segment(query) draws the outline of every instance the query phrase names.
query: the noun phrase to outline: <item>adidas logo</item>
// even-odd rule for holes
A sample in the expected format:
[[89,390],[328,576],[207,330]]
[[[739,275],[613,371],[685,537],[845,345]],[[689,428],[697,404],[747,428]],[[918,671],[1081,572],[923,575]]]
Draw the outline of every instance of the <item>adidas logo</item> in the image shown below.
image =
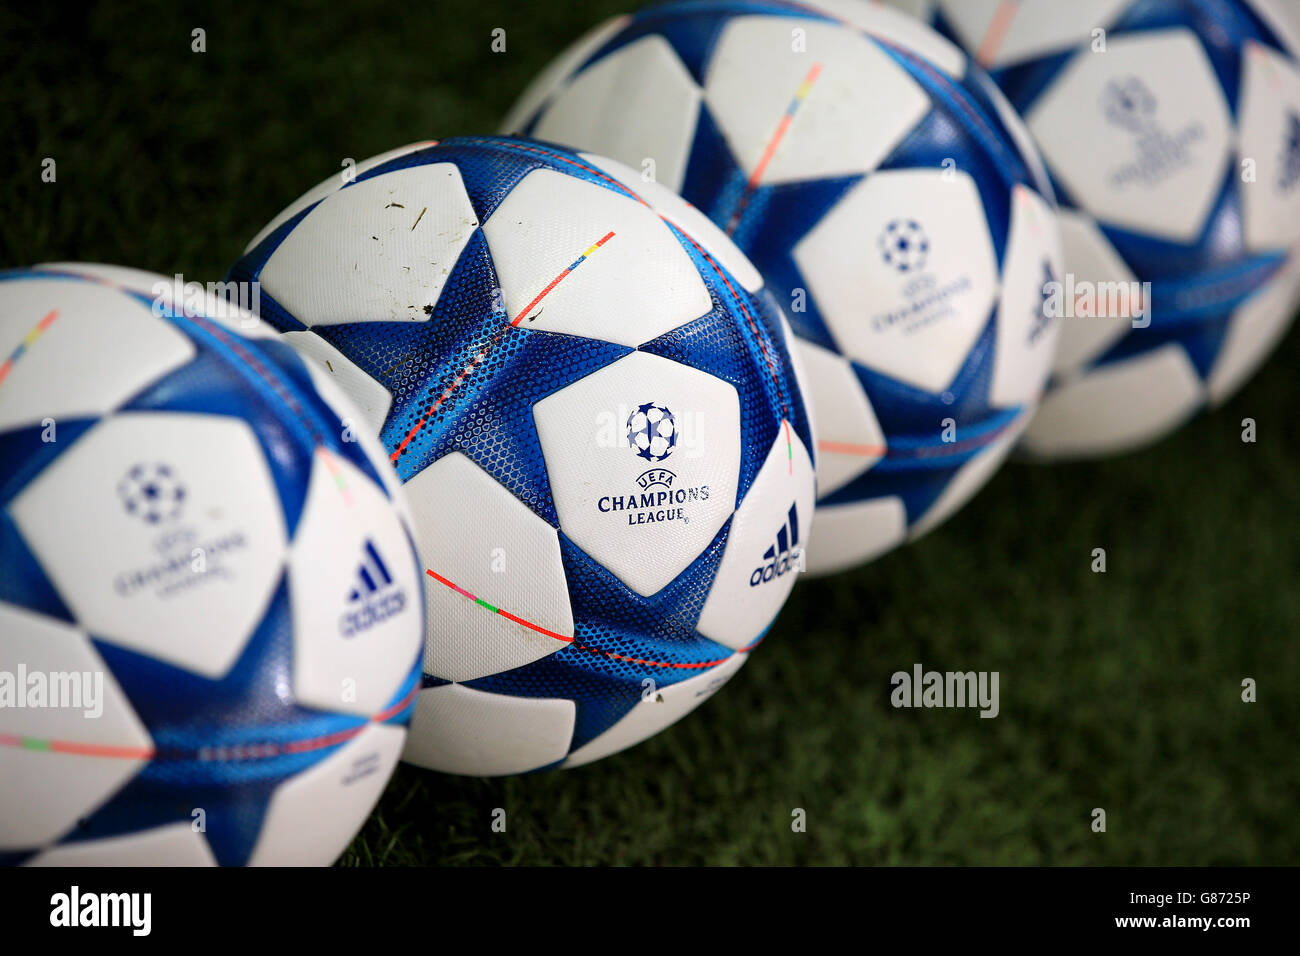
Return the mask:
[[792,504],[788,512],[786,523],[777,530],[775,544],[764,552],[761,565],[752,572],[750,579],[750,586],[755,587],[772,580],[793,570],[805,570],[804,550],[799,546],[799,529],[796,503]]
[[1289,116],[1289,130],[1282,163],[1282,170],[1279,184],[1282,191],[1291,191],[1300,180],[1300,115],[1293,112]]
[[349,594],[348,601],[352,603],[362,600],[364,596],[376,593],[384,587],[392,583],[392,579],[383,560],[371,541],[366,539],[362,562],[358,571],[359,583]]
[[356,583],[347,596],[348,605],[358,606],[353,610],[347,610],[340,618],[340,634],[345,637],[352,637],[402,612],[406,606],[406,595],[404,590],[396,586],[383,559],[371,540],[367,539],[363,548],[362,559],[357,572]]

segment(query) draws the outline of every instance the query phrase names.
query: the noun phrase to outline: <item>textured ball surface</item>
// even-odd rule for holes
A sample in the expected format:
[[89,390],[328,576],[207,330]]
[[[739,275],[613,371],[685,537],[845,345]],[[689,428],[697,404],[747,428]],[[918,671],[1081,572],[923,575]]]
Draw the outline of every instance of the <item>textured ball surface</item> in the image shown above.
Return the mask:
[[171,280],[121,268],[72,264],[0,273],[0,457],[0,817],[0,862],[52,865],[327,864],[340,854],[369,814],[399,758],[417,692],[423,627],[417,563],[395,480],[373,440],[352,441],[346,423],[357,414],[339,392],[253,317],[204,294],[179,302],[170,297]]
[[801,362],[807,368],[818,439],[818,494],[808,568],[827,572],[866,561],[933,527],[962,506],[991,476],[1024,429],[1045,385],[1059,325],[1044,314],[1044,284],[1061,276],[1060,239],[1048,183],[1027,134],[995,88],[953,44],[909,17],[866,3],[797,4],[773,0],[705,0],[651,8],[599,26],[567,51],[526,91],[504,123],[508,129],[604,153],[656,177],[710,217],[750,257],[790,317]]
[[1026,451],[1045,458],[1101,455],[1141,447],[1168,434],[1200,408],[1223,403],[1245,383],[1283,337],[1300,303],[1300,15],[1293,3],[1270,0],[1024,0],[1011,6],[995,0],[890,0],[926,18],[977,56],[1022,115],[1044,155],[1060,199],[1067,267],[1076,293],[1065,319],[1050,392],[1024,439]]
[[[262,316],[363,406],[367,427],[379,435],[411,499],[429,612],[424,683],[405,759],[436,769],[469,774],[503,774],[583,763],[632,745],[689,712],[735,673],[770,625],[790,589],[793,573],[752,576],[755,569],[788,560],[807,538],[788,534],[789,522],[812,512],[812,441],[781,312],[744,256],[706,219],[671,193],[615,162],[523,139],[469,137],[400,149],[360,164],[355,180],[330,179],[289,207],[254,240],[229,277],[262,284]],[[787,544],[781,560],[764,558],[782,533]]]

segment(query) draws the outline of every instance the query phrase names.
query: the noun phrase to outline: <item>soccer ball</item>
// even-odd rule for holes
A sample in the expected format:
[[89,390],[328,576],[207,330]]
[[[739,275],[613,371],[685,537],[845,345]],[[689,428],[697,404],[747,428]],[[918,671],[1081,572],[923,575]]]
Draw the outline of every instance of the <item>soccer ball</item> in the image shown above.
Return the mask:
[[903,2],[973,52],[1024,116],[1058,187],[1068,270],[1067,307],[1052,387],[1023,441],[1027,453],[1044,458],[1099,455],[1141,447],[1168,434],[1203,406],[1221,405],[1247,381],[1283,336],[1300,301],[1300,49],[1295,6],[1264,0],[1090,0],[1024,0],[1011,6],[996,0]]
[[450,773],[494,775],[581,764],[631,746],[690,711],[735,673],[764,634],[787,596],[807,533],[790,531],[814,507],[812,441],[781,312],[744,256],[701,215],[663,188],[606,159],[516,138],[468,137],[398,149],[360,164],[354,178],[333,177],[294,203],[255,237],[229,278],[261,284],[261,315],[357,400],[408,490],[425,577],[428,623],[424,684],[404,759]]
[[199,291],[177,298],[168,279],[122,268],[73,264],[0,273],[0,461],[0,827],[0,862],[58,865],[327,864],[339,855],[373,808],[400,755],[419,684],[423,624],[417,563],[396,481],[372,438],[348,439],[346,421],[357,415],[337,389],[251,316]]
[[834,4],[832,13],[778,0],[706,1],[652,8],[600,26],[557,59],[524,94],[505,122],[505,128],[611,155],[674,189],[728,233],[755,264],[787,310],[809,381],[818,438],[818,494],[808,569],[826,573],[866,561],[935,526],[966,502],[993,474],[1029,420],[1045,383],[1058,325],[1044,312],[1045,285],[1061,276],[1059,235],[1046,178],[1026,134],[992,84],[952,44],[905,15],[865,4]]

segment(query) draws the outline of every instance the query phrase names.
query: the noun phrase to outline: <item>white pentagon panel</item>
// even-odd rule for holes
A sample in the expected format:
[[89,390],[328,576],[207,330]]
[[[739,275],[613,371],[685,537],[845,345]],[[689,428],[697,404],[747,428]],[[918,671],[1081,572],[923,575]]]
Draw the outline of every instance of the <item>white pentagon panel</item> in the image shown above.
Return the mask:
[[1240,155],[1256,161],[1256,180],[1241,185],[1246,245],[1253,251],[1285,248],[1300,240],[1300,74],[1295,61],[1258,44],[1250,43],[1245,48],[1239,121]]
[[1055,353],[1061,322],[1059,316],[1048,315],[1047,281],[1063,282],[1065,269],[1059,227],[1053,210],[1032,190],[1018,184],[1013,191],[1010,234],[1004,258],[1002,292],[997,319],[997,349],[989,404],[1003,408],[1035,402],[1043,390]]
[[249,865],[300,866],[326,866],[333,862],[346,848],[379,799],[399,759],[406,736],[406,728],[373,722],[332,755],[281,784],[270,800],[259,838],[249,858]]
[[1300,55],[1300,5],[1291,0],[1244,0],[1247,6],[1267,24],[1280,38],[1284,46],[1295,54]]
[[[339,437],[344,441],[354,441],[361,445],[378,475],[389,498],[389,507],[397,510],[408,530],[412,527],[409,509],[399,478],[390,460],[390,454],[378,440],[378,426],[373,429],[368,428],[373,409],[368,409],[358,414],[359,405],[343,389],[345,383],[354,388],[349,368],[334,366],[338,374],[331,370],[333,359],[317,363],[305,349],[300,349],[308,375],[321,398],[338,417]],[[365,375],[353,367],[357,375]],[[285,338],[293,333],[284,333]]]
[[1226,176],[1231,157],[1233,131],[1225,96],[1202,45],[1191,30],[1179,28],[1111,38],[1105,55],[1077,56],[1031,109],[1026,120],[1048,163],[1079,205],[1104,222],[1173,241],[1190,242],[1200,234]]
[[311,331],[290,331],[282,334],[283,339],[303,357],[305,363],[317,369],[352,403],[362,416],[357,430],[376,435],[381,431],[391,407],[392,397],[388,390],[322,337]]
[[567,646],[563,641],[477,605],[475,598],[551,633],[573,638],[574,627],[557,531],[462,453],[451,453],[422,470],[406,483],[421,563],[457,589],[423,572],[427,622],[424,671],[445,680],[464,681],[521,667]]
[[1023,438],[1023,447],[1028,454],[1052,457],[1085,457],[1137,448],[1164,435],[1194,413],[1203,399],[1202,383],[1182,347],[1172,344],[1102,367],[1064,383],[1047,393]]
[[[70,625],[0,602],[0,781],[0,850],[32,848],[53,842],[105,801],[144,766],[152,755],[153,743],[118,684],[85,635]],[[5,742],[4,738],[32,742],[25,746]],[[31,696],[44,686],[44,699]],[[51,691],[55,683],[65,690]]]
[[131,291],[169,301],[174,300],[175,277],[164,276],[147,270],[124,266],[72,261],[45,262],[32,267],[35,271],[73,273],[85,277],[104,286]]
[[876,2],[867,3],[862,0],[815,0],[808,4],[874,36],[913,51],[952,77],[961,78],[965,74],[967,59],[964,53],[946,38],[915,19],[924,19],[923,1],[909,0],[905,16]]
[[1028,415],[1022,415],[1007,433],[964,464],[951,478],[940,495],[925,513],[911,525],[908,535],[909,539],[913,540],[925,534],[946,520],[962,507],[991,479],[1012,449],[1028,421]]
[[[218,282],[202,283],[175,275],[170,277],[135,268],[95,263],[55,262],[34,267],[37,271],[73,272],[104,285],[135,292],[150,299],[150,309],[156,305],[176,313],[203,318],[250,339],[273,339],[279,336],[276,330],[239,304],[240,286],[234,282]],[[251,304],[251,292],[246,292],[243,297],[246,304]],[[237,297],[231,300],[225,296],[226,290]]]
[[724,555],[695,629],[702,635],[733,650],[745,649],[769,626],[785,601],[806,559],[806,550],[814,506],[814,481],[811,457],[796,434],[784,423],[763,465],[733,517]]
[[817,423],[817,489],[819,498],[831,494],[869,469],[887,453],[886,439],[860,383],[847,360],[835,353],[803,340],[794,340],[794,350],[808,369],[806,400]]
[[681,187],[697,122],[701,92],[683,63],[663,36],[647,35],[602,58],[571,79],[543,111],[531,134],[538,139],[578,147],[594,147],[600,152],[640,170],[645,159],[654,160],[656,178],[675,191]]
[[[1072,210],[1061,208],[1057,213],[1062,235],[1066,264],[1074,281],[1074,315],[1067,313],[1060,322],[1061,328],[1053,369],[1057,374],[1080,368],[1102,355],[1133,327],[1133,317],[1125,314],[1110,315],[1109,303],[1119,304],[1131,298],[1130,291],[1137,278],[1091,218]],[[1090,305],[1087,293],[1090,289],[1092,293]]]
[[814,542],[807,555],[807,571],[813,575],[823,575],[847,569],[880,556],[902,543],[907,537],[906,511],[901,500],[894,496],[860,502],[818,506],[814,515],[811,538]]
[[[931,106],[927,94],[867,36],[833,23],[766,16],[743,16],[728,21],[714,50],[706,75],[705,100],[745,175],[752,178],[757,170],[763,185],[817,178],[869,173],[919,123]],[[806,32],[806,52],[793,52],[791,29],[796,26]],[[872,97],[861,97],[860,90],[872,90]],[[786,123],[787,113],[793,109],[793,118]]]
[[284,517],[266,460],[248,424],[233,418],[195,414],[151,412],[113,415],[89,430],[39,475],[11,503],[10,510],[26,542],[81,625],[97,637],[212,678],[226,673],[265,611],[280,574],[286,546]]
[[763,279],[751,262],[726,234],[696,208],[658,182],[643,180],[640,174],[620,162],[591,154],[581,154],[583,158],[640,195],[655,212],[687,234],[717,263],[727,270],[744,289],[753,292],[762,287]]
[[650,699],[642,699],[623,717],[610,728],[570,754],[561,766],[569,768],[586,764],[623,750],[647,739],[674,723],[703,703],[727,682],[748,659],[748,654],[738,653],[706,671],[681,682],[659,688]]
[[1230,398],[1259,367],[1280,341],[1292,322],[1300,303],[1300,256],[1293,256],[1288,265],[1270,283],[1240,306],[1232,318],[1226,335],[1207,381],[1207,387],[1211,403],[1217,405]]
[[479,224],[455,163],[436,163],[393,171],[334,191],[313,208],[274,251],[259,274],[263,290],[308,327],[367,321],[429,321],[426,308],[436,304],[445,282]]
[[196,831],[191,822],[180,822],[121,836],[87,841],[71,842],[52,847],[28,861],[26,865],[44,867],[176,867],[216,866],[217,862],[203,834]]
[[[977,60],[986,67],[1001,67],[1057,52],[1090,41],[1094,28],[1107,28],[1132,0],[1119,0],[1019,0],[938,0],[937,5],[965,47],[976,52]],[[916,0],[888,0],[899,6]]]
[[630,346],[641,344],[708,313],[713,302],[690,257],[653,209],[620,192],[548,169],[537,169],[524,176],[483,226],[498,274],[508,318],[522,328],[572,334]]
[[882,171],[862,180],[794,247],[793,254],[842,354],[869,368],[927,391],[941,391],[952,381],[991,315],[998,291],[997,264],[979,191],[970,176],[962,171],[950,179],[941,169]]
[[[332,193],[336,192],[353,179],[389,161],[436,144],[434,141],[423,141],[402,146],[366,159],[349,169],[342,168],[322,181],[283,210],[262,229],[244,248],[245,253],[254,248],[286,222]],[[348,180],[344,178],[346,173],[352,174]]]
[[448,684],[424,689],[419,696],[402,760],[442,772],[481,776],[492,776],[527,772],[559,761],[568,753],[576,718],[576,706],[573,700],[522,698],[484,692],[456,684]]
[[293,676],[295,700],[322,710],[368,716],[379,712],[398,690],[420,652],[425,637],[421,609],[423,569],[417,570],[413,552],[400,518],[380,488],[349,461],[320,450],[314,457],[304,508],[289,553],[290,601],[294,633]]
[[17,279],[0,283],[0,367],[7,363],[9,368],[0,380],[0,430],[39,423],[47,417],[58,421],[107,413],[153,381],[189,361],[196,351],[189,339],[164,319],[151,314],[149,305],[93,281],[51,279]]
[[508,134],[519,131],[533,115],[589,56],[615,34],[624,28],[631,19],[630,15],[625,14],[610,19],[591,29],[547,65],[531,82],[509,111],[501,124],[501,132]]
[[[676,578],[708,545],[735,508],[740,460],[739,398],[733,385],[706,373],[648,353],[634,352],[536,403],[533,412],[562,530],[580,547],[638,594],[652,595]],[[660,439],[642,450],[629,441],[629,431],[644,438],[652,432]],[[670,416],[651,423],[637,409],[650,404],[652,417],[666,409]]]

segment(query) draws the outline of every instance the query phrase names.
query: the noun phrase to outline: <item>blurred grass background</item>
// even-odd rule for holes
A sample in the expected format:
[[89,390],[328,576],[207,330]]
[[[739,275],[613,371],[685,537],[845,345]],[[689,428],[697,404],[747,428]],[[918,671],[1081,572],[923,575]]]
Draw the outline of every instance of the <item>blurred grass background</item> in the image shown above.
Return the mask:
[[[458,779],[402,767],[343,864],[1239,864],[1300,863],[1300,767],[1295,736],[1300,716],[1300,543],[1299,336],[1292,333],[1263,372],[1231,404],[1143,454],[1065,467],[1010,465],[956,518],[917,544],[846,576],[801,582],[766,643],[727,688],[690,718],[641,746],[578,771],[505,780]],[[0,62],[5,63],[0,139],[7,174],[0,226],[5,267],[54,260],[105,261],[217,280],[252,235],[286,204],[351,158],[358,160],[412,140],[491,131],[529,78],[586,27],[626,8],[622,0],[591,0],[579,5],[446,0],[421,4],[324,5],[248,3],[103,5],[88,14],[44,4],[0,9]],[[999,670],[1002,714],[986,721],[971,710],[895,710],[888,705],[889,675],[919,662],[933,670]],[[1240,702],[1242,678],[1259,681],[1259,703]],[[1090,573],[1091,551],[1106,548],[1108,573]],[[1258,443],[1239,440],[1244,417],[1258,422]],[[493,28],[507,30],[507,53],[489,51]],[[1090,831],[1092,808],[1107,810],[1107,833]],[[40,181],[43,158],[57,161],[57,184]],[[192,29],[206,29],[207,52],[191,53]],[[791,832],[792,809],[807,811],[807,832]],[[493,809],[506,810],[507,832],[491,832]]]

